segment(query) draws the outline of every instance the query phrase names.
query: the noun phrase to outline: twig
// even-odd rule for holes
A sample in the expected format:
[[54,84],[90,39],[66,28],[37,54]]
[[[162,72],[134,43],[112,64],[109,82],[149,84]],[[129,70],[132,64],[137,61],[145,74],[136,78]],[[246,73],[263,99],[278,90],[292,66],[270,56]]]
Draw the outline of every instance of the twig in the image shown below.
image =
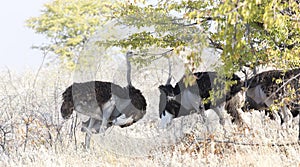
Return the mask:
[[208,40],[209,40],[211,45],[217,49],[223,50],[222,45],[219,43],[214,42],[211,38],[208,38]]
[[133,55],[141,55],[146,56],[144,55],[155,56],[161,56],[159,58],[163,57],[164,56],[170,52],[174,51],[174,49],[169,49],[171,50],[168,50],[164,52],[160,53],[155,53],[157,54],[153,53],[144,53],[140,54],[136,53]]
[[276,146],[281,147],[289,145],[291,146],[298,145],[300,144],[300,141],[296,142],[282,143],[279,144],[279,143],[262,144],[256,143],[251,143],[239,142],[228,140],[222,140],[208,139],[200,138],[196,138],[196,141],[210,142],[221,143],[237,145],[250,146],[270,146],[274,147]]
[[261,103],[264,103],[270,99],[271,97],[277,93],[285,86],[290,82],[298,77],[300,77],[300,73],[295,76],[289,79],[281,86],[274,92]]
[[47,49],[45,49],[44,51],[43,49],[44,53],[43,58],[41,63],[35,76],[33,84],[33,86],[34,88],[39,74],[42,68],[45,61],[45,59],[48,53]]

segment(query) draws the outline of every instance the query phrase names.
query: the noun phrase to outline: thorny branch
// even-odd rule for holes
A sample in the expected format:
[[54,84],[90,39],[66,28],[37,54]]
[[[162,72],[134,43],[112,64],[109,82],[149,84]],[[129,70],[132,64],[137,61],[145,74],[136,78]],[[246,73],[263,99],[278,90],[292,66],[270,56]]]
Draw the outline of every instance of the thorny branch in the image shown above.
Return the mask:
[[264,103],[270,99],[271,98],[282,89],[290,82],[295,79],[299,77],[300,77],[300,73],[298,74],[293,77],[289,79],[284,83],[283,84],[282,86],[281,86],[274,92],[261,103]]

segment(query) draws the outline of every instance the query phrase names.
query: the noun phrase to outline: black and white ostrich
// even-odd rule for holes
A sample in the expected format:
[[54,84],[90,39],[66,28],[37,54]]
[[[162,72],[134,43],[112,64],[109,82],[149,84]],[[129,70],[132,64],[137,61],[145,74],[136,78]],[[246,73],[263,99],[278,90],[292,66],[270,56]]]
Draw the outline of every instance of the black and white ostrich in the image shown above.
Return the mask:
[[[183,80],[184,76],[180,81],[176,83],[174,88],[170,83],[170,73],[167,83],[159,86],[160,93],[159,110],[159,117],[161,118],[161,122],[160,126],[163,128],[167,127],[171,122],[173,118],[174,118],[191,114],[192,111],[196,111],[198,113],[202,116],[204,122],[206,121],[206,117],[204,111],[209,109],[213,109],[217,114],[220,120],[220,124],[224,125],[224,117],[221,111],[226,108],[231,115],[236,118],[235,122],[242,122],[241,120],[240,113],[242,113],[242,108],[244,104],[245,98],[244,92],[242,88],[244,84],[236,74],[232,76],[231,80],[235,82],[225,94],[222,98],[215,98],[215,104],[208,100],[209,101],[204,102],[204,99],[208,99],[210,96],[210,91],[214,89],[219,90],[224,89],[224,85],[218,85],[214,84],[214,80],[218,77],[216,72],[199,72],[193,74],[196,79],[196,83],[194,85],[186,87]],[[169,74],[170,72],[170,66],[169,68]]]
[[90,118],[87,122],[83,122],[82,126],[83,126],[82,130],[86,132],[86,147],[89,148],[91,132],[92,128],[96,130],[94,131],[103,133],[109,127],[113,125],[118,125],[122,127],[130,126],[132,124],[143,118],[146,112],[146,108],[147,104],[145,99],[140,90],[139,90],[132,86],[131,81],[131,68],[130,64],[129,59],[133,54],[132,52],[127,52],[126,56],[127,62],[127,76],[128,84],[126,87],[122,87],[116,84],[109,82],[96,81],[92,81],[81,83],[74,83],[66,89],[63,95],[63,102],[61,108],[61,113],[63,118],[66,119],[70,117],[74,110],[77,112],[90,117]]
[[[280,119],[281,123],[287,123],[292,117],[296,117],[299,113],[300,109],[300,68],[296,69],[293,69],[285,71],[281,70],[272,70],[263,72],[256,75],[251,78],[247,81],[248,89],[246,93],[246,108],[251,109],[261,110],[265,110],[268,114],[272,114],[273,117]],[[277,103],[277,104],[281,103],[280,108],[280,112],[283,115],[279,115],[276,113],[271,113],[269,109],[271,105]],[[298,138],[300,141],[300,115],[299,118],[299,133]]]

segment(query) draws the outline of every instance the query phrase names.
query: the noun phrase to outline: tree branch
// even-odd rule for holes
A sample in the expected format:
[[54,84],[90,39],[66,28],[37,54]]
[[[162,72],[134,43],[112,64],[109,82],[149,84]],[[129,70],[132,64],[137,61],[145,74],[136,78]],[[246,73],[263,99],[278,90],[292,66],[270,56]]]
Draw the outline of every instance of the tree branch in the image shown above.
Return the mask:
[[210,45],[211,45],[217,49],[223,50],[223,48],[221,44],[213,41],[212,39],[208,37],[209,42],[210,40]]
[[300,73],[295,76],[289,79],[280,87],[267,98],[261,103],[264,103],[270,99],[271,97],[272,99],[272,95],[273,96],[277,93],[285,86],[290,82],[295,79],[299,77],[300,77]]

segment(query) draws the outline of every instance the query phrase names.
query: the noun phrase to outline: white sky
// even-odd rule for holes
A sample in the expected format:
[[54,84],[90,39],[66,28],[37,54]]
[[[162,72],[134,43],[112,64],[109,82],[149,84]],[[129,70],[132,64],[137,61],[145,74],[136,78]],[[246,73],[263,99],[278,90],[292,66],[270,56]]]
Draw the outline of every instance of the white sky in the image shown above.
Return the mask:
[[0,70],[7,68],[14,70],[21,71],[25,68],[32,68],[36,69],[40,65],[42,61],[42,52],[35,50],[31,49],[31,45],[39,45],[46,41],[45,36],[35,34],[31,29],[25,27],[25,20],[33,16],[38,16],[43,8],[43,4],[51,0],[7,0],[1,2],[0,9],[0,18],[1,22],[0,31]]

